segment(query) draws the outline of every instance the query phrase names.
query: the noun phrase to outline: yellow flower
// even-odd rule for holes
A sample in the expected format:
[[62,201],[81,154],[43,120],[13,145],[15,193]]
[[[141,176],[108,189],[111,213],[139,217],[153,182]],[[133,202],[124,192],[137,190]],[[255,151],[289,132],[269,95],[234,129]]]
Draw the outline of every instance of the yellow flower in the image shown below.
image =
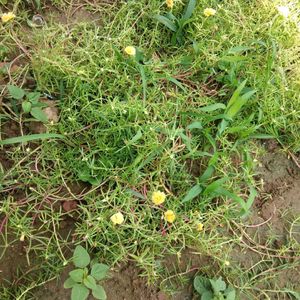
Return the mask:
[[198,223],[197,226],[197,231],[200,232],[203,230],[204,225],[202,223]]
[[216,14],[216,10],[212,8],[205,8],[203,12],[206,17],[214,16]]
[[10,12],[2,14],[1,19],[3,23],[5,23],[15,18],[16,16],[13,12]]
[[124,50],[126,54],[130,55],[131,56],[135,56],[136,54],[136,48],[132,46],[127,46]]
[[115,225],[117,224],[119,225],[123,223],[124,221],[124,217],[122,213],[121,212],[117,212],[119,213],[116,213],[110,217],[111,222]]
[[163,203],[164,203],[164,202],[166,198],[166,197],[165,193],[159,191],[155,191],[154,193],[153,191],[152,197],[152,201],[155,205],[159,205]]
[[167,210],[164,214],[164,217],[167,222],[172,223],[175,221],[176,217],[175,213],[171,210]]
[[171,9],[171,7],[172,9],[174,5],[174,1],[172,0],[166,0],[166,3],[167,7]]

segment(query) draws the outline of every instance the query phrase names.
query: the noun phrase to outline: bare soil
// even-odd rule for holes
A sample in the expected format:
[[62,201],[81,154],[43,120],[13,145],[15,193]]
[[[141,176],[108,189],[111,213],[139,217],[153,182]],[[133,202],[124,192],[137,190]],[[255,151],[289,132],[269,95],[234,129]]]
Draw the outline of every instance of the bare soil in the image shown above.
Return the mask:
[[[246,222],[246,226],[241,234],[245,243],[249,247],[243,248],[239,247],[235,247],[231,254],[231,260],[237,264],[245,270],[254,270],[257,263],[262,269],[257,272],[269,272],[270,278],[265,282],[258,282],[256,288],[261,289],[273,289],[277,288],[300,291],[300,270],[299,263],[296,267],[288,269],[281,269],[277,267],[286,262],[292,263],[298,261],[300,257],[296,257],[293,249],[289,249],[289,242],[294,241],[300,243],[300,228],[299,223],[291,228],[293,220],[300,217],[300,170],[293,160],[280,150],[274,141],[268,141],[266,144],[267,154],[261,160],[261,164],[257,171],[258,175],[257,180],[261,182],[263,187],[256,199],[249,218]],[[283,294],[269,294],[270,299],[291,299]],[[268,265],[267,263],[261,267],[263,259],[268,261],[271,253],[275,259]],[[288,251],[282,255],[275,254],[275,251],[286,247]]]
[[[185,285],[183,285],[176,281],[176,277],[172,280],[167,280],[165,283],[161,282],[157,282],[157,284],[149,284],[146,277],[141,276],[143,272],[137,267],[135,263],[130,261],[115,268],[110,272],[109,277],[103,284],[106,292],[108,300],[172,300],[188,300],[193,298],[193,293],[192,280],[196,272],[204,268],[211,263],[210,258],[194,253],[192,249],[186,249],[182,254],[179,260],[176,256],[167,256],[162,262],[163,267],[169,274],[177,274],[181,273],[185,275],[187,281]],[[50,281],[41,289],[36,292],[36,299],[40,299],[41,295],[46,300],[70,300],[70,291],[63,288],[62,284],[67,278],[72,266],[68,266],[57,280]],[[169,295],[160,290],[161,284],[166,288],[171,286],[177,288],[177,292],[172,295]],[[94,299],[91,295],[88,300]],[[188,267],[188,273],[186,271]]]

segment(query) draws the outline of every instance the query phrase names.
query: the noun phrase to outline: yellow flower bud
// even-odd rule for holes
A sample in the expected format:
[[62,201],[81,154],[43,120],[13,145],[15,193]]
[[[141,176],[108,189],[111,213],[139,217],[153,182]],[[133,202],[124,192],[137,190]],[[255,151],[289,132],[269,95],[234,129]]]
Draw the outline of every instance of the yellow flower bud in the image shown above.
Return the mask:
[[110,217],[111,222],[115,225],[117,224],[119,225],[123,223],[124,221],[124,217],[122,213],[121,212],[117,212],[119,213],[116,213]]
[[203,231],[203,229],[204,225],[202,223],[198,223],[197,226],[197,231],[199,232]]

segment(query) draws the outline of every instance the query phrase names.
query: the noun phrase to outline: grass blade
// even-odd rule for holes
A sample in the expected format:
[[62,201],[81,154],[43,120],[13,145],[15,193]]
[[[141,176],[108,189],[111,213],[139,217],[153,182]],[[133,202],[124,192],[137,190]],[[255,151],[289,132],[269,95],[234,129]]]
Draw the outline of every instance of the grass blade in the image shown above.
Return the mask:
[[247,80],[246,80],[242,82],[234,92],[227,105],[227,110],[237,101],[240,96],[241,92],[244,88],[246,84]]
[[240,111],[243,106],[247,101],[249,99],[257,92],[254,90],[248,92],[242,96],[236,98],[235,102],[227,109],[227,115],[232,118]]
[[191,130],[194,129],[203,129],[202,123],[198,121],[196,121],[187,126],[187,129]]
[[40,139],[59,138],[64,138],[64,136],[59,134],[49,133],[45,133],[43,134],[35,134],[23,136],[16,137],[10,138],[0,141],[0,145],[5,145],[18,143],[22,143],[26,142]]
[[222,103],[214,103],[216,104],[209,105],[202,107],[199,108],[200,111],[209,112],[210,112],[220,109],[226,109],[226,106]]
[[183,15],[182,19],[187,20],[191,17],[196,6],[197,2],[197,0],[190,0],[185,11],[184,15]]
[[177,26],[170,20],[166,17],[164,16],[158,15],[157,14],[154,18],[159,22],[161,23],[171,30],[171,31],[176,32],[177,30]]
[[138,141],[143,135],[141,131],[142,130],[138,130],[138,131],[135,135],[127,144],[127,146],[131,145]]
[[205,189],[203,193],[203,195],[210,196],[215,194],[218,193],[219,189],[222,189],[222,184],[228,179],[226,178],[223,178],[216,180],[209,184]]
[[184,86],[183,86],[181,82],[174,78],[174,77],[169,76],[167,77],[166,78],[166,79],[173,83],[183,90],[185,92],[186,90]]
[[245,213],[247,213],[251,207],[254,201],[256,196],[257,196],[257,192],[255,188],[252,186],[250,186],[250,194],[247,201],[245,205]]
[[142,80],[143,94],[143,100],[146,101],[146,96],[147,84],[147,80],[144,67],[143,65],[139,64],[138,67],[139,65],[139,69],[141,76]]
[[247,138],[250,139],[276,139],[276,136],[275,135],[265,134],[253,134],[255,135],[251,135]]
[[186,202],[190,201],[196,197],[201,193],[202,189],[202,187],[201,186],[197,184],[198,185],[193,186],[188,192],[182,201],[182,203],[186,203]]
[[224,188],[221,188],[221,186],[218,190],[218,194],[224,196],[225,196],[233,200],[238,204],[240,205],[244,213],[245,211],[246,213],[246,206],[247,208],[245,201],[240,197],[230,192]]
[[204,171],[204,172],[199,179],[199,182],[203,183],[209,179],[213,174],[215,170],[215,167],[211,165]]

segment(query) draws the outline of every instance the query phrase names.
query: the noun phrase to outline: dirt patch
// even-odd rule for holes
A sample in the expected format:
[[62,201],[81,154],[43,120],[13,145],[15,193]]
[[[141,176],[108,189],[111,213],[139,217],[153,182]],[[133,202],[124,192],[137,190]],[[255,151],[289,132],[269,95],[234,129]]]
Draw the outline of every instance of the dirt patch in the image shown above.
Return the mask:
[[[107,300],[131,300],[138,299],[161,300],[158,297],[158,291],[156,287],[148,287],[146,278],[140,277],[141,271],[136,267],[134,263],[130,263],[120,266],[116,271],[112,271],[109,276],[110,278],[103,283],[107,296]],[[41,296],[43,300],[69,300],[71,295],[71,289],[64,289],[63,283],[68,277],[68,273],[72,270],[72,266],[70,264],[64,271],[58,279],[46,283],[35,295],[35,299],[40,299]],[[88,299],[90,300],[94,299],[91,295]]]
[[[1,257],[0,266],[0,285],[2,286],[9,285],[18,278],[18,270],[25,270],[28,266],[26,256],[26,251],[24,243],[20,242],[16,238],[16,243],[11,237],[9,240],[10,245],[5,248],[5,242],[2,237],[0,242],[1,246],[1,255],[4,251],[4,255]],[[5,221],[2,218],[1,222]]]
[[[110,272],[109,278],[103,283],[107,296],[107,300],[172,300],[188,300],[193,298],[193,290],[192,281],[196,272],[211,265],[211,261],[208,257],[195,253],[191,249],[187,249],[182,252],[180,259],[177,255],[167,256],[161,263],[163,268],[166,272],[166,274],[170,274],[170,279],[150,285],[148,283],[146,277],[142,276],[143,272],[134,262],[129,262],[121,265]],[[50,281],[34,294],[37,300],[42,296],[44,300],[70,300],[70,290],[63,289],[63,282],[68,278],[68,274],[72,269],[71,265],[65,269],[57,280]],[[171,287],[178,291],[171,296],[160,290],[162,287],[170,289]],[[177,274],[181,274],[186,277],[183,285],[181,280],[176,280],[179,278]],[[91,295],[88,300],[94,299]]]
[[255,203],[255,210],[254,212],[264,220],[270,220],[271,227],[269,230],[269,235],[273,233],[278,235],[285,239],[286,229],[288,221],[294,217],[300,214],[300,170],[291,159],[288,158],[285,154],[278,152],[274,153],[269,153],[264,157],[262,165],[259,169],[260,177],[263,184],[263,191],[257,199]]
[[[299,288],[299,280],[300,274],[299,257],[297,257],[292,245],[300,242],[300,228],[299,223],[292,227],[292,223],[300,214],[300,170],[293,160],[280,150],[275,142],[270,141],[266,146],[268,152],[261,160],[261,164],[257,171],[258,173],[257,179],[262,185],[262,189],[256,199],[249,218],[245,222],[244,227],[240,231],[240,235],[242,243],[245,247],[235,246],[231,254],[231,259],[242,268],[254,272],[269,274],[268,280],[263,281],[257,280],[256,288],[261,289],[272,290],[281,289],[294,290]],[[283,294],[278,294],[274,293],[267,293],[270,299],[289,299]],[[290,267],[281,269],[284,264]],[[285,248],[285,252],[280,251]],[[246,297],[241,299],[250,299]],[[260,299],[261,294],[257,299]]]
[[5,123],[1,127],[1,134],[3,139],[19,136],[21,135],[20,127],[18,123],[13,121],[9,121]]
[[[167,256],[164,260],[162,264],[165,270],[165,274],[170,274],[168,278],[161,282],[161,287],[165,290],[176,290],[169,298],[159,298],[159,300],[171,299],[174,300],[189,300],[194,299],[194,294],[193,281],[194,277],[198,272],[206,274],[211,271],[214,267],[214,262],[212,258],[208,256],[196,252],[195,250],[188,248],[181,252],[179,256]],[[215,267],[217,270],[217,265]]]
[[[25,276],[34,276],[38,269],[42,269],[44,263],[46,263],[39,258],[39,254],[43,254],[36,251],[29,251],[30,247],[38,246],[38,241],[29,241],[28,238],[22,240],[22,236],[15,236],[8,234],[4,240],[3,235],[0,240],[0,253],[1,257],[0,262],[0,286],[16,287],[22,283],[24,284]],[[59,228],[56,228],[58,236],[62,239],[66,240],[71,238],[74,227],[74,220],[68,217],[60,223]],[[9,223],[8,217],[2,217],[0,219],[0,224],[3,224],[2,229],[7,225],[2,223]],[[72,254],[69,249],[63,249],[64,254],[68,257]],[[48,233],[43,232],[43,238],[47,237]],[[39,234],[38,229],[34,232],[38,236]],[[35,227],[38,228],[40,224],[35,224]]]
[[[73,3],[67,10],[61,10],[51,4],[46,5],[41,13],[47,25],[48,22],[53,22],[68,26],[68,27],[72,27],[77,24],[82,23],[93,23],[100,24],[101,18],[101,14],[93,8],[93,11],[86,8],[88,5],[78,2],[77,4]],[[104,3],[101,1],[99,1],[98,6],[102,4],[103,5],[111,6],[114,4],[114,0],[110,3]]]

